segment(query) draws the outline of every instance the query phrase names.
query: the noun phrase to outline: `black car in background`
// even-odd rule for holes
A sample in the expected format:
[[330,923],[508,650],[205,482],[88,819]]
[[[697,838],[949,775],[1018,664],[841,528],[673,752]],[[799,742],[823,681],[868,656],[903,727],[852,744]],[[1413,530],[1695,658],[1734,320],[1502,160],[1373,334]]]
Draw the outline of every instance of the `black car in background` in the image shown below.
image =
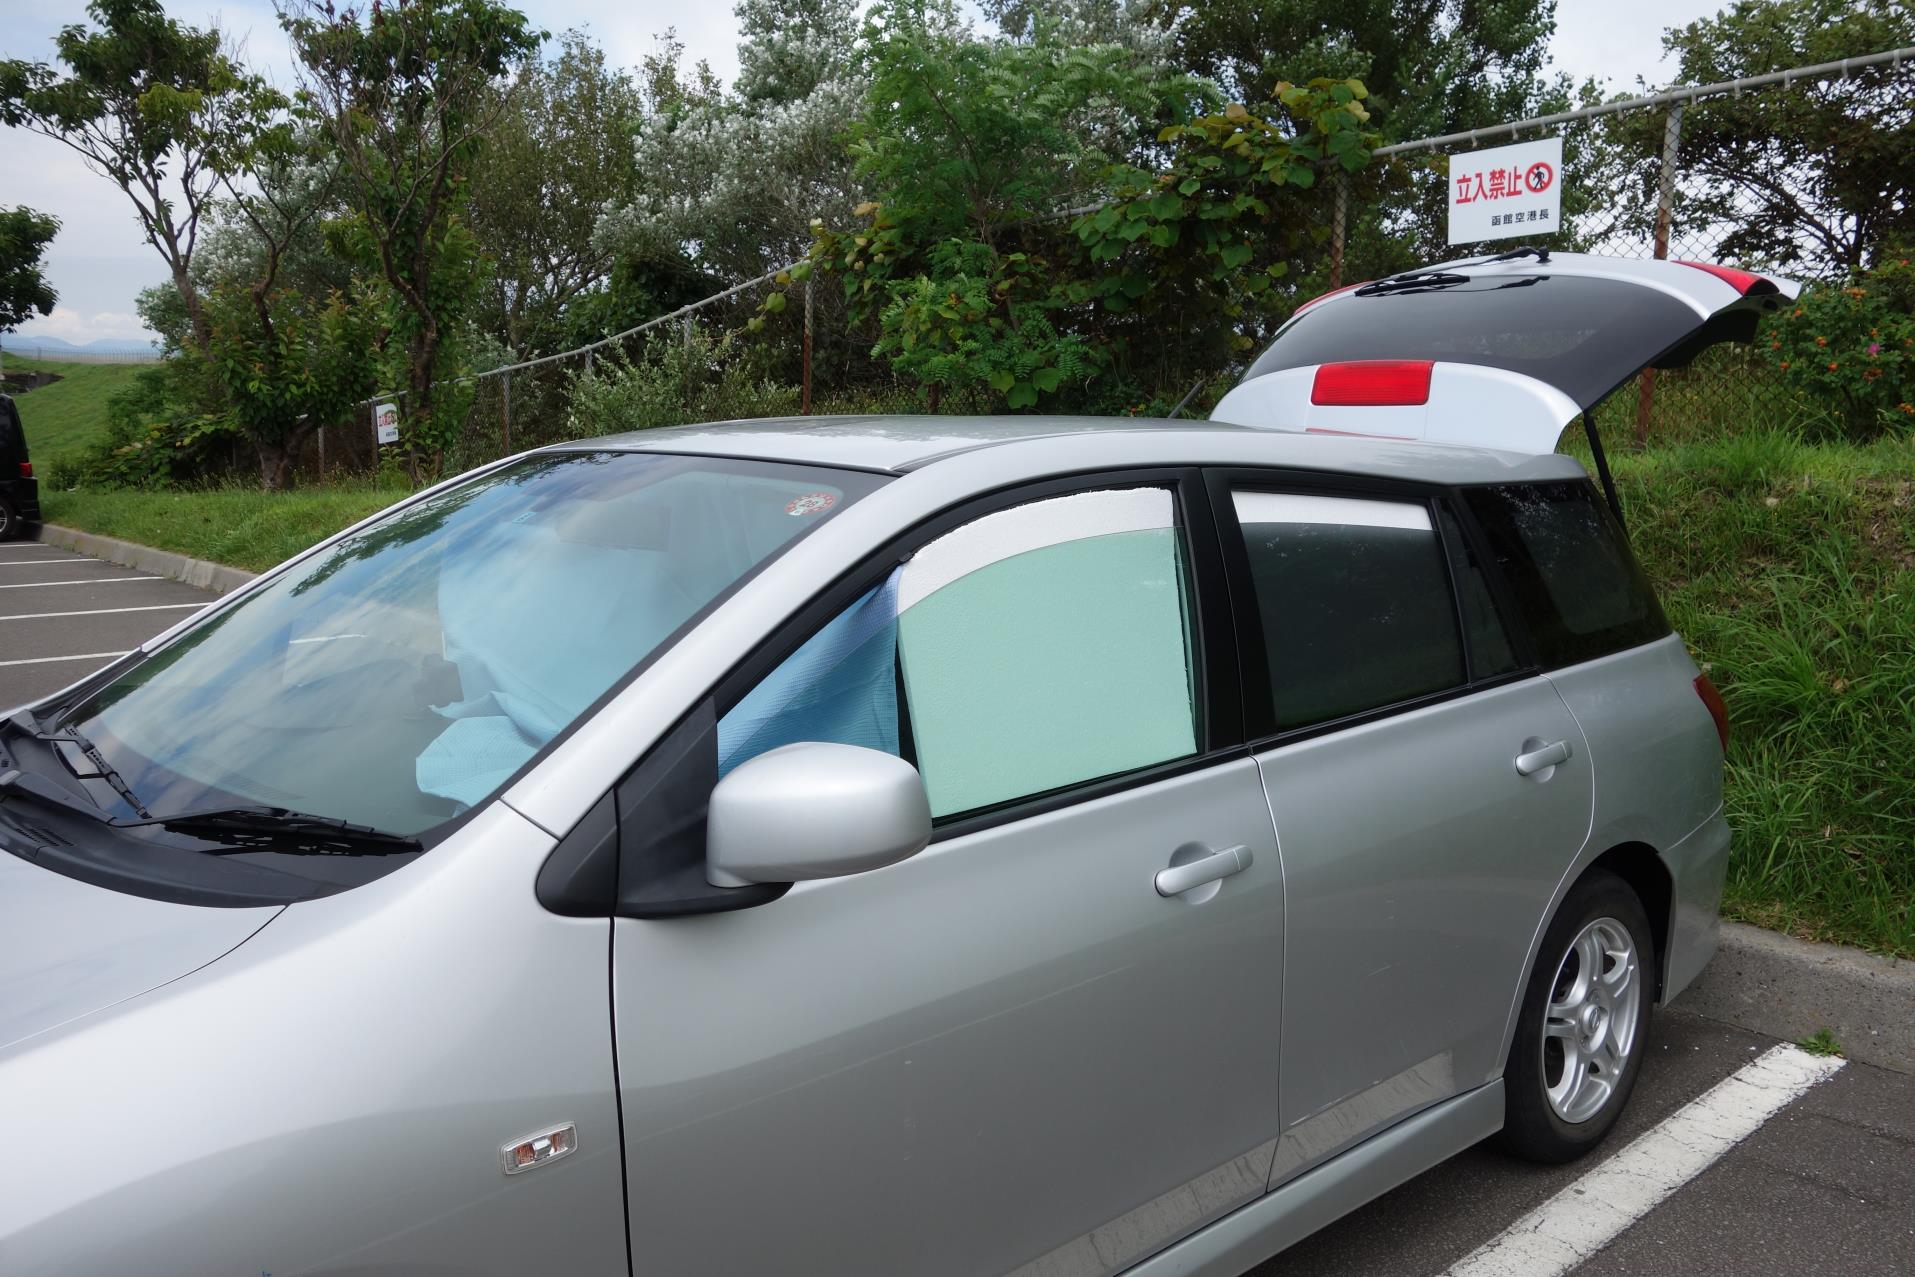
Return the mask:
[[11,397],[0,393],[0,542],[31,534],[39,526],[41,515],[38,500],[38,490],[18,409]]

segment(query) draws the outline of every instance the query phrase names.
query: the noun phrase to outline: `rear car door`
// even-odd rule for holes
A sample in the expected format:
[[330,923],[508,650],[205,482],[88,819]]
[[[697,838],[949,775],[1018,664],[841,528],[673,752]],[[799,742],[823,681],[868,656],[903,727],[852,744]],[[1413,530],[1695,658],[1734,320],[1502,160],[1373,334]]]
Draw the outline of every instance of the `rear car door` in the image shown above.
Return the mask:
[[1236,597],[1254,601],[1242,614],[1247,726],[1277,827],[1289,897],[1281,1081],[1284,1130],[1273,1169],[1273,1185],[1421,1108],[1489,1082],[1501,1072],[1501,1045],[1529,946],[1552,892],[1588,835],[1592,800],[1591,769],[1578,728],[1558,694],[1512,643],[1476,544],[1448,501],[1406,487],[1341,488],[1331,483],[1241,472],[1213,477],[1213,504],[1236,517],[1224,537]]
[[662,746],[667,771],[643,763],[620,795],[619,827],[640,838],[701,837],[698,804],[715,777],[778,745],[823,740],[895,752],[921,769],[936,825],[928,850],[882,870],[761,891],[758,907],[694,917],[620,917],[613,945],[615,1019],[634,1268],[672,1274],[1114,1273],[1264,1191],[1277,1128],[1284,891],[1265,796],[1236,721],[1234,648],[1204,492],[1193,472],[1055,483],[955,514],[832,589],[722,686],[713,704]]

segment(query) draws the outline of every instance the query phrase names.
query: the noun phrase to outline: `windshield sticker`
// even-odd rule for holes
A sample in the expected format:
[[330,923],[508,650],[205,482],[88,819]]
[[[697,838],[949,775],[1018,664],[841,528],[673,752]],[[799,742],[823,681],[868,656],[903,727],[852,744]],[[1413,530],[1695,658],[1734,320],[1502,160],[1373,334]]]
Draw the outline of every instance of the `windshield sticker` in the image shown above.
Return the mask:
[[837,498],[834,494],[826,492],[810,492],[794,499],[785,506],[786,514],[795,517],[800,517],[819,514],[828,510],[836,504]]

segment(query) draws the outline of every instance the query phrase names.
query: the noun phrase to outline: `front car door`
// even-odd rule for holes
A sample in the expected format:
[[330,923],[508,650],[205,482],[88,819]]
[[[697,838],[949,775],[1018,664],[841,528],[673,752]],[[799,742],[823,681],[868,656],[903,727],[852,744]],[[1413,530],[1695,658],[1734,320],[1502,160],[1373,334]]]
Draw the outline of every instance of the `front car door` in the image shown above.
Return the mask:
[[[1283,886],[1264,793],[1234,723],[1235,667],[1204,491],[1189,473],[1048,486],[963,512],[836,586],[720,688],[706,725],[681,730],[709,777],[779,744],[820,739],[890,750],[921,768],[937,825],[933,845],[912,859],[862,875],[804,883],[758,907],[687,918],[619,918],[613,941],[614,1004],[633,1258],[637,1272],[828,1274],[1108,1273],[1123,1268],[1264,1191],[1277,1133]],[[1160,895],[1159,874],[1212,856],[1235,872],[1204,872]],[[622,797],[621,827],[666,829],[641,796]]]
[[[1357,490],[1240,472],[1214,478],[1215,504],[1236,517],[1224,540],[1245,610],[1246,719],[1282,845],[1288,900],[1282,1079],[1284,1131],[1272,1177],[1275,1184],[1421,1108],[1487,1083],[1500,1073],[1502,1041],[1528,949],[1552,892],[1588,835],[1592,795],[1590,763],[1576,724],[1552,686],[1511,646],[1475,549],[1448,502],[1411,488]],[[1566,753],[1560,764],[1534,765],[1544,749]]]

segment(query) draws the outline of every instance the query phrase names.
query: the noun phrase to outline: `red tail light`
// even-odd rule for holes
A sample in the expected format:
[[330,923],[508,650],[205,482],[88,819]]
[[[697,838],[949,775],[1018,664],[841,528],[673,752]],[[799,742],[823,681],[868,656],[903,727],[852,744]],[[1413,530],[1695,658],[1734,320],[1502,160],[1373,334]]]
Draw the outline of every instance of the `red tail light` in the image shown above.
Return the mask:
[[1729,725],[1726,706],[1720,694],[1706,674],[1698,674],[1694,681],[1694,688],[1708,710],[1715,724],[1723,750],[1726,752],[1729,739]]
[[1303,302],[1292,313],[1292,317],[1330,298],[1363,286],[1363,284],[1372,281],[1363,281],[1358,283],[1340,287]]
[[1711,263],[1684,260],[1678,263],[1706,272],[1735,288],[1738,293],[1747,295],[1753,292],[1760,294],[1778,291],[1775,285],[1760,275],[1734,268]]
[[1433,361],[1374,360],[1319,365],[1316,370],[1311,397],[1312,404],[1322,406],[1397,406],[1426,404],[1429,398]]
[[19,477],[25,479],[34,477],[34,473],[31,461],[21,461],[19,464]]

